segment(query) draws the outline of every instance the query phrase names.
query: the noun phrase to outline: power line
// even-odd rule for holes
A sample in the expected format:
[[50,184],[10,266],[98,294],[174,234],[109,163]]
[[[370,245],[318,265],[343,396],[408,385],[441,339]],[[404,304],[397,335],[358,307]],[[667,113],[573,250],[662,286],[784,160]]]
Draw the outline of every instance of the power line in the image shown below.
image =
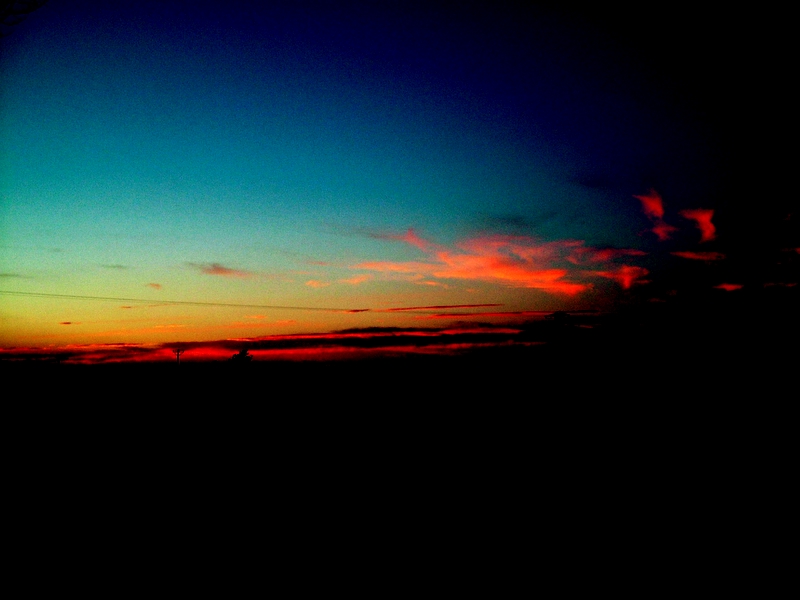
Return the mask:
[[296,310],[353,313],[370,311],[371,309],[320,308],[314,307],[283,306],[248,304],[169,300],[97,296],[83,295],[59,294],[0,290],[0,294],[17,296],[68,299],[123,302],[144,303],[152,303],[168,305],[211,306],[233,308],[252,308],[278,310]]
[[[378,309],[365,308],[355,309],[316,307],[287,306],[189,301],[97,296],[35,292],[0,290],[0,294],[15,296],[81,300],[124,302],[164,305],[201,306],[231,308],[253,308],[258,309],[312,311],[346,313],[357,313],[370,312],[391,313],[410,312],[422,314],[435,314],[439,310],[448,310],[458,308],[478,308],[501,307],[503,303],[443,305],[386,308]],[[530,314],[534,313],[549,314],[555,311],[524,310],[522,311],[512,311],[507,314]],[[571,313],[595,313],[595,309],[582,310],[560,311]],[[473,313],[479,315],[482,313]]]

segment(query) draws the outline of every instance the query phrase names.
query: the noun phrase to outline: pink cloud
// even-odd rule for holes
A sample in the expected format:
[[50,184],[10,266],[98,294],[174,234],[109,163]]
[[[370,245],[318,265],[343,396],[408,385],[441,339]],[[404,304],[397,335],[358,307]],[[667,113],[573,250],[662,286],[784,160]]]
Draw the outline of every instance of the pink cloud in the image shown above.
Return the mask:
[[152,288],[158,290],[162,289],[162,285],[157,283],[148,283],[147,286]]
[[[380,238],[402,241],[419,249],[427,255],[427,261],[372,261],[360,263],[351,267],[401,276],[410,280],[424,280],[428,284],[436,284],[434,280],[451,279],[477,281],[502,284],[512,287],[538,289],[547,293],[573,295],[586,291],[593,284],[574,280],[575,272],[569,269],[569,263],[574,265],[607,263],[623,257],[639,257],[647,254],[637,249],[599,248],[587,247],[581,240],[561,240],[548,242],[526,236],[494,235],[479,236],[461,241],[452,248],[425,241],[411,229],[403,235],[385,235]],[[593,276],[605,277],[616,281],[626,289],[637,283],[646,283],[641,279],[649,272],[641,267],[623,265],[617,267],[584,273]],[[648,205],[652,214],[659,214],[660,196]],[[661,222],[662,228],[675,229]]]
[[725,259],[725,255],[718,252],[705,252],[683,251],[670,252],[673,255],[684,258],[693,260],[710,261],[722,260]]
[[310,280],[305,282],[305,285],[314,288],[321,288],[330,285],[329,283],[316,280]]
[[450,287],[446,284],[440,282],[427,280],[422,280],[424,281],[414,281],[413,283],[416,285],[434,286],[439,287],[447,288]]
[[550,293],[573,295],[589,289],[590,284],[564,280],[570,272],[553,264],[564,260],[570,250],[582,246],[583,242],[570,240],[553,242],[546,242],[523,236],[482,236],[463,241],[453,250],[426,242],[410,230],[405,235],[386,238],[403,241],[416,247],[428,255],[429,262],[414,261],[400,262],[385,261],[359,263],[354,268],[440,279],[456,279],[497,283],[515,287],[538,289]]
[[680,215],[687,219],[695,221],[701,233],[701,242],[709,241],[715,239],[716,228],[711,221],[714,213],[713,209],[687,209],[679,212]]
[[358,285],[367,281],[372,280],[373,276],[369,274],[363,274],[361,275],[357,275],[353,277],[347,279],[339,280],[343,283],[347,283],[353,285]]

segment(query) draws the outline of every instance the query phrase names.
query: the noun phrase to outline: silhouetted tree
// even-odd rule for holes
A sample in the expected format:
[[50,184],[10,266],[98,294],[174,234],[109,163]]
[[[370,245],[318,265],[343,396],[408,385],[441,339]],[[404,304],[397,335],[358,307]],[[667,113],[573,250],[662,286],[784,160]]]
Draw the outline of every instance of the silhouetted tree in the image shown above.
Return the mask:
[[557,311],[545,317],[545,319],[553,321],[557,325],[562,326],[571,324],[572,320],[572,316],[568,313],[564,311]]
[[239,353],[232,355],[230,361],[235,364],[249,364],[253,359],[252,355],[249,355],[247,349],[242,349]]

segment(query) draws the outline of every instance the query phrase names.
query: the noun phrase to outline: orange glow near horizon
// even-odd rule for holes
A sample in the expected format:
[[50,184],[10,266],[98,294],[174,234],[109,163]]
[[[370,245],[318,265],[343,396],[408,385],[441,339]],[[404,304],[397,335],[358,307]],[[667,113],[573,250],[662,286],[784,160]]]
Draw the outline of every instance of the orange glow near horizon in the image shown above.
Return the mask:
[[[448,355],[477,348],[530,345],[534,342],[515,339],[522,329],[505,327],[485,327],[406,330],[338,332],[322,334],[283,335],[189,343],[155,345],[133,344],[73,344],[35,348],[0,348],[0,359],[15,361],[45,360],[75,364],[162,363],[177,362],[175,350],[181,350],[180,363],[205,362],[226,362],[244,348],[256,360],[325,361],[418,354],[433,355]],[[420,342],[411,342],[418,337]]]

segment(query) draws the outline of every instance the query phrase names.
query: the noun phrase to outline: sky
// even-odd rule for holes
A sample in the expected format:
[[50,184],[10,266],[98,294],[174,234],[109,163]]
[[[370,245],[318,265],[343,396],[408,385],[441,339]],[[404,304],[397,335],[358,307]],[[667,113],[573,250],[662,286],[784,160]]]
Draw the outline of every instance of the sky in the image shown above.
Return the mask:
[[524,343],[519,334],[554,311],[604,315],[639,305],[759,312],[796,303],[799,247],[795,202],[777,174],[763,178],[762,131],[772,129],[781,100],[760,100],[757,120],[743,114],[742,91],[757,85],[763,96],[780,99],[782,80],[769,78],[755,59],[778,48],[751,49],[736,33],[732,16],[686,18],[666,10],[514,8],[511,3],[389,2],[115,2],[50,0],[19,23],[4,25],[0,42],[0,357],[62,356],[72,361],[174,360],[174,348],[186,349],[182,360],[223,359],[238,347],[250,347],[255,358],[288,357],[287,348],[323,358],[373,346],[400,352],[447,352],[477,344]]

